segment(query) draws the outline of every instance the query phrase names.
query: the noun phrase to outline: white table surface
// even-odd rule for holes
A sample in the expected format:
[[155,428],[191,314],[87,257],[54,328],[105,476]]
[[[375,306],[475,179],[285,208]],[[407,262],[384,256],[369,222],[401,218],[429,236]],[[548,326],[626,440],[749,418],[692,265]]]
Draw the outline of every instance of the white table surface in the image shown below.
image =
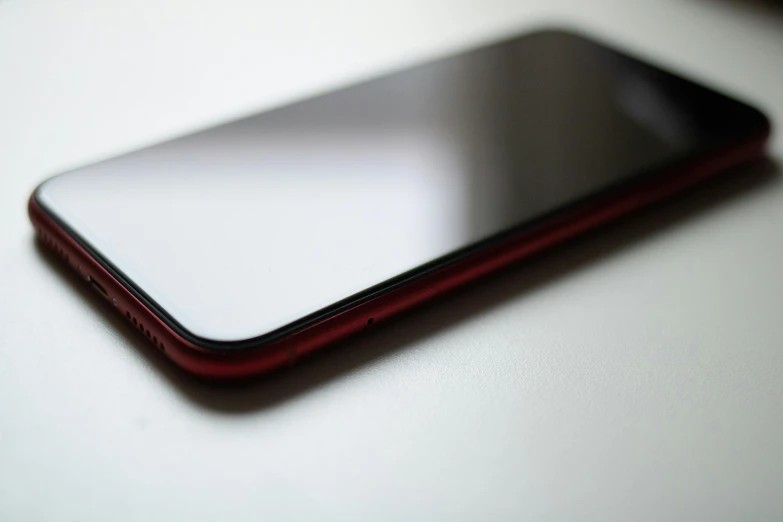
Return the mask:
[[[776,176],[751,176],[742,184],[712,189],[611,229],[381,327],[281,375],[241,388],[213,387],[193,381],[164,360],[36,247],[25,212],[26,198],[37,183],[53,173],[421,59],[521,30],[544,21],[566,22],[761,105],[777,121],[783,121],[783,14],[751,2],[722,0],[593,1],[453,0],[234,2],[42,2],[11,0],[0,3],[0,492],[0,521],[249,520],[783,520],[783,186]],[[783,157],[783,139],[779,133],[772,142],[771,156]]]

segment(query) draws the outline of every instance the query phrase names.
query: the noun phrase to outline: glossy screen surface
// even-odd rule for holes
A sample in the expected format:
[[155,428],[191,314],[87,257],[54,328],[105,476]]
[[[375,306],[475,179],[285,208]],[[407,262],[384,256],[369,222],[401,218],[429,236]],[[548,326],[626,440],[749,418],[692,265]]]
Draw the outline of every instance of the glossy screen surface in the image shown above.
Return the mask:
[[264,335],[429,262],[637,176],[733,139],[738,131],[747,132],[750,108],[586,41],[560,32],[542,32],[448,58],[54,177],[40,188],[36,197],[45,208],[190,334],[212,341],[232,342]]

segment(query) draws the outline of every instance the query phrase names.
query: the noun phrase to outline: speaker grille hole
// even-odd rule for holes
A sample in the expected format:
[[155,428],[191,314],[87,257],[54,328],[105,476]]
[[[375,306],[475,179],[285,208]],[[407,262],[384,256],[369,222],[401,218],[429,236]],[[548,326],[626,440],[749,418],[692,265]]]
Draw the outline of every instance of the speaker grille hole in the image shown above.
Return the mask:
[[165,347],[163,343],[158,341],[157,336],[153,335],[151,331],[145,328],[143,324],[137,320],[135,316],[134,317],[128,309],[125,314],[126,318],[139,328],[142,334],[146,334],[147,337],[155,347],[165,352]]

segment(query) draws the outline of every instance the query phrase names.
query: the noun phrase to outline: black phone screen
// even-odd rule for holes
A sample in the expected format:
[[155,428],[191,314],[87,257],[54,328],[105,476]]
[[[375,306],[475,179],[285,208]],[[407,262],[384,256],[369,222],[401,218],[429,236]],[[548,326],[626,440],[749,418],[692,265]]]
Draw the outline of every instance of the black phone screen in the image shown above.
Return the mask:
[[559,31],[543,31],[422,65],[57,176],[40,187],[37,201],[166,315],[193,336],[228,343],[264,335],[462,249],[629,180],[748,136],[766,125],[763,115],[739,102],[577,36]]

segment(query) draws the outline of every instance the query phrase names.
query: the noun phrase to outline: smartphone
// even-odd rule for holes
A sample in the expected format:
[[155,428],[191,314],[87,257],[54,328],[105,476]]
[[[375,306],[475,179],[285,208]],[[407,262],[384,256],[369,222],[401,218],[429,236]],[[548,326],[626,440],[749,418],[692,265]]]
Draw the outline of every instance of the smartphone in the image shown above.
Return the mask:
[[143,336],[178,365],[197,376],[219,379],[245,378],[285,366],[322,347],[377,324],[402,311],[600,225],[694,187],[733,166],[763,155],[771,127],[766,117],[748,105],[569,31],[543,30],[412,67],[345,88],[55,176],[40,185],[29,200],[29,213],[39,237]]

